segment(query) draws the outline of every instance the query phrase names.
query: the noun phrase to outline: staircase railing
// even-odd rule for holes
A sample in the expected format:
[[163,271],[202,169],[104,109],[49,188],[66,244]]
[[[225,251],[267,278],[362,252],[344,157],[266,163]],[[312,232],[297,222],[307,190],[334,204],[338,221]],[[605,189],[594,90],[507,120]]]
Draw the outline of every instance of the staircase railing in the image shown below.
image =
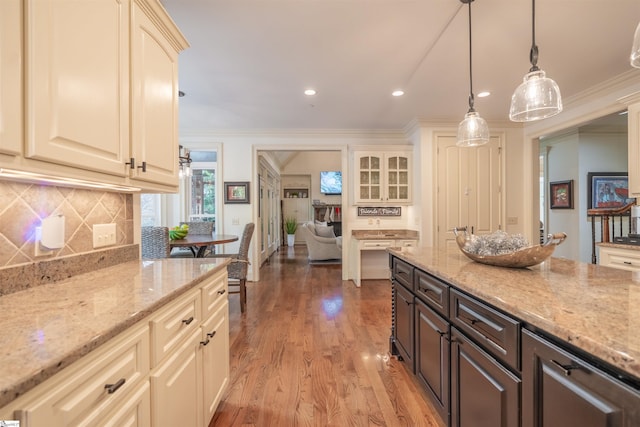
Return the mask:
[[[596,243],[606,242],[613,242],[616,236],[621,236],[628,235],[631,230],[630,212],[632,206],[637,203],[633,202],[622,207],[613,209],[611,208],[587,209],[587,218],[591,221],[592,235],[592,264],[597,264],[596,249]],[[600,241],[596,240],[597,233],[596,230],[596,224],[599,220],[600,226]],[[626,221],[626,229],[622,226]],[[627,221],[623,220],[627,217]],[[617,234],[616,231],[616,224],[617,226]]]

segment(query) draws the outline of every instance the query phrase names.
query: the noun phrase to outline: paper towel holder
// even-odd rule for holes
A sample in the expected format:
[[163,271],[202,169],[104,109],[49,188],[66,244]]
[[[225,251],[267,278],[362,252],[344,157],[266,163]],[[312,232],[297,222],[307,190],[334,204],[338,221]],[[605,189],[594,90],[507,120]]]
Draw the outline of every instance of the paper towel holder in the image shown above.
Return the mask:
[[40,227],[36,227],[35,246],[35,256],[39,256],[52,255],[54,249],[59,249],[64,247],[65,223],[65,219],[64,215],[60,214],[58,215],[53,215],[43,219]]

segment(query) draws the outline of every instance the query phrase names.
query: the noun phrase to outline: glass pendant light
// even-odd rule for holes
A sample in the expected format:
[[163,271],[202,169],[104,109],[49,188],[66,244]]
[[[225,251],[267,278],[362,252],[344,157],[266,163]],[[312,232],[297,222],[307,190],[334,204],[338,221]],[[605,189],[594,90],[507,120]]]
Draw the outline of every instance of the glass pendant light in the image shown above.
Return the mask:
[[538,53],[538,47],[535,42],[535,0],[532,0],[532,45],[530,53],[530,61],[532,66],[528,73],[523,77],[523,83],[518,86],[512,96],[510,111],[509,116],[511,121],[520,122],[526,122],[538,120],[553,116],[561,112],[563,108],[560,91],[558,85],[551,79],[546,77],[545,72],[537,67]]
[[630,62],[632,66],[636,68],[640,68],[640,22],[635,31],[634,40],[632,50],[630,57]]
[[471,2],[474,0],[459,0],[463,3],[468,4],[469,16],[469,69],[470,79],[469,109],[462,122],[458,125],[457,140],[456,145],[462,147],[472,147],[484,144],[489,141],[489,129],[487,123],[474,109],[474,99],[472,83],[472,55],[471,16]]

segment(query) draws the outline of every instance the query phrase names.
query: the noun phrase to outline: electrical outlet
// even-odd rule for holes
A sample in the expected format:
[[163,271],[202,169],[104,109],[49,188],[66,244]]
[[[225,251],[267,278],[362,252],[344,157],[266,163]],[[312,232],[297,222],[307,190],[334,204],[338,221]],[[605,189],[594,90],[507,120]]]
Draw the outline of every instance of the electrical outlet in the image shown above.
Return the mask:
[[239,218],[232,218],[232,225],[240,225],[240,221]]
[[373,220],[374,219],[370,218],[368,220],[368,225],[373,225]]
[[93,224],[93,248],[97,248],[116,244],[116,223],[112,223],[108,224]]

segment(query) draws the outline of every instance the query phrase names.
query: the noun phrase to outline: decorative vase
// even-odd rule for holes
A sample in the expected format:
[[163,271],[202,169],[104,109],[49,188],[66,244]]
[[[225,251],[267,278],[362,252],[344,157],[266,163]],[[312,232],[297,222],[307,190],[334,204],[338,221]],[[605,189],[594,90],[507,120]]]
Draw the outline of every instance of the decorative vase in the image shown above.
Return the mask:
[[287,244],[289,247],[293,247],[295,242],[295,234],[287,234]]

